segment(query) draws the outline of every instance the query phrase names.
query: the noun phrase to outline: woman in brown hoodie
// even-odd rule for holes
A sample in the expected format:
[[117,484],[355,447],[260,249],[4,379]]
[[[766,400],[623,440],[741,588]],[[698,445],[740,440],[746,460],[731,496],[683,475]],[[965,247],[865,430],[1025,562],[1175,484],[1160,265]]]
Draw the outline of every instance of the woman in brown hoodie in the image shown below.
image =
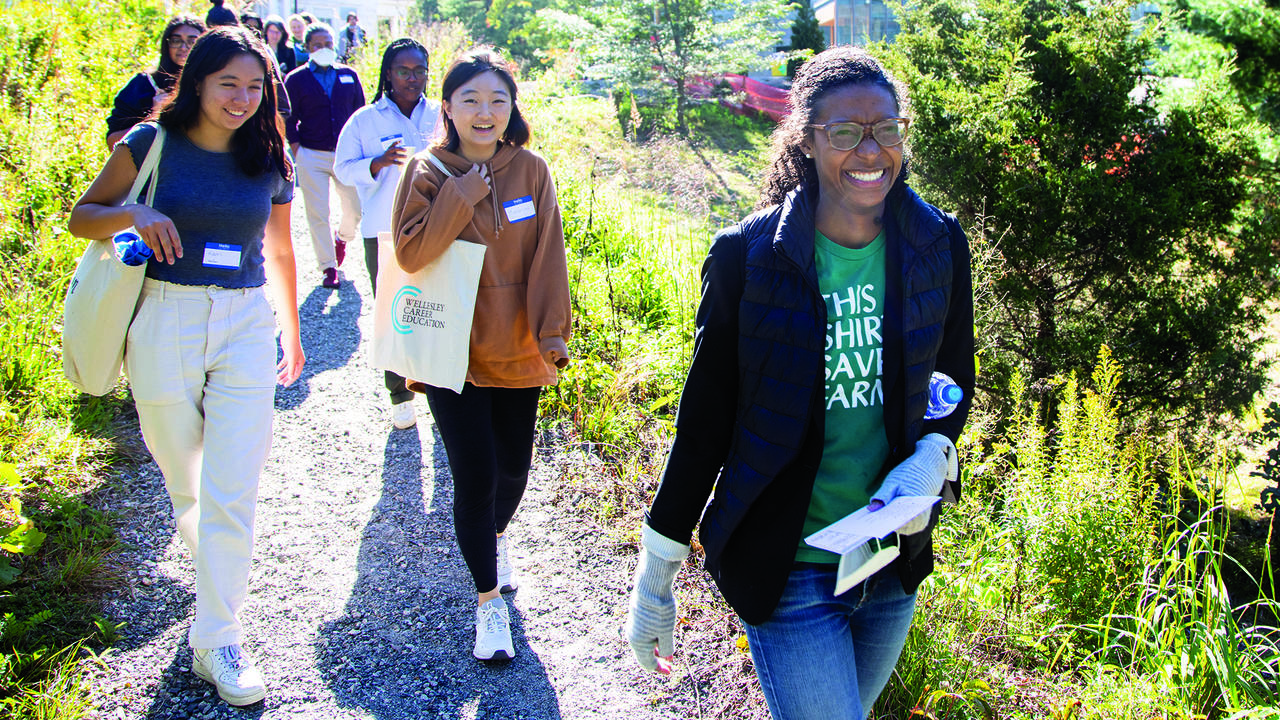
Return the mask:
[[474,657],[484,660],[513,658],[508,611],[500,593],[516,590],[503,534],[521,499],[530,468],[539,389],[556,381],[557,369],[567,365],[571,318],[563,230],[549,167],[541,157],[525,148],[530,132],[516,104],[517,87],[509,65],[491,48],[476,48],[454,61],[444,77],[442,92],[445,136],[437,145],[409,160],[394,202],[392,219],[398,263],[407,271],[418,271],[440,256],[455,239],[483,244],[486,249],[471,333],[467,381],[461,394],[427,385],[423,388],[446,449],[454,487],[454,532],[479,594]]

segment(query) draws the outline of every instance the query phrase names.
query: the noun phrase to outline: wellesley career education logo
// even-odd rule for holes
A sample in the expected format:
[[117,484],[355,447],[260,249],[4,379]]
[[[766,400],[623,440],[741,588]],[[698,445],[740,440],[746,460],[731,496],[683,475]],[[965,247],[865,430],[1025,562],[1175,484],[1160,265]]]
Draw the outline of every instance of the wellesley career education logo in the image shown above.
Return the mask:
[[396,332],[402,334],[411,334],[415,328],[445,328],[445,322],[436,316],[445,311],[445,304],[417,299],[421,292],[419,288],[412,286],[403,286],[393,300],[393,327]]

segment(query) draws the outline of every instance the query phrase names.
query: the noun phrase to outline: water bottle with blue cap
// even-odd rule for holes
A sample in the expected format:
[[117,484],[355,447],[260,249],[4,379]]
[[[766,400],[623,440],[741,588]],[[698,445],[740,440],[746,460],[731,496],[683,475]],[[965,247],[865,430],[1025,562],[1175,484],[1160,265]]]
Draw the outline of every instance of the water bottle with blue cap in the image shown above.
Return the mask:
[[153,251],[138,234],[129,230],[115,234],[112,239],[115,246],[117,256],[125,265],[136,266],[143,265],[152,257]]
[[951,414],[963,399],[963,391],[953,379],[944,373],[935,371],[931,377],[929,385],[929,398],[928,407],[923,418],[927,420],[933,420],[943,418]]

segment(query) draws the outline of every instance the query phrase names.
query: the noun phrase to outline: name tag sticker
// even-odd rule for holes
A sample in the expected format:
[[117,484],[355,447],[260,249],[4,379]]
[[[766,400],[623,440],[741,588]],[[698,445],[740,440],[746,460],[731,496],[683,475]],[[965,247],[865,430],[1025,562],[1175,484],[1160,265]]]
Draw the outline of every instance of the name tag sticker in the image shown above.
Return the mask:
[[355,78],[351,76],[339,75],[338,78],[339,82],[346,84],[352,84],[355,82]]
[[217,243],[206,243],[203,258],[203,266],[208,267],[233,270],[239,269],[241,262],[242,250],[241,246]]
[[380,138],[381,147],[384,151],[391,147],[396,141],[400,141],[403,146],[404,144],[402,134],[398,133]]
[[529,219],[535,215],[535,208],[531,195],[508,201],[502,204],[509,222],[514,223]]

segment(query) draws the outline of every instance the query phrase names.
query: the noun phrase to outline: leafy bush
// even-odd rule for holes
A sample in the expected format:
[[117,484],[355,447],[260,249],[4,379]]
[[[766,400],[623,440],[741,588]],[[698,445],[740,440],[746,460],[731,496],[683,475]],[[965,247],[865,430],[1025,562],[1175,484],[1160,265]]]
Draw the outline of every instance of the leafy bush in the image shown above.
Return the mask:
[[883,54],[912,90],[914,181],[925,195],[970,222],[982,215],[1004,240],[999,246],[1009,271],[994,280],[998,300],[986,373],[1001,387],[1020,371],[1039,392],[1052,377],[1087,372],[1097,347],[1107,343],[1127,370],[1118,391],[1124,413],[1141,413],[1159,422],[1201,428],[1249,405],[1266,378],[1257,331],[1265,326],[1264,303],[1276,296],[1274,249],[1280,238],[1280,223],[1275,223],[1275,163],[1265,155],[1265,133],[1222,83],[1207,82],[1175,101],[1146,70],[1158,52],[1159,24],[1134,28],[1128,0],[1083,3],[1072,0],[925,0],[906,4],[899,15],[903,30]]

